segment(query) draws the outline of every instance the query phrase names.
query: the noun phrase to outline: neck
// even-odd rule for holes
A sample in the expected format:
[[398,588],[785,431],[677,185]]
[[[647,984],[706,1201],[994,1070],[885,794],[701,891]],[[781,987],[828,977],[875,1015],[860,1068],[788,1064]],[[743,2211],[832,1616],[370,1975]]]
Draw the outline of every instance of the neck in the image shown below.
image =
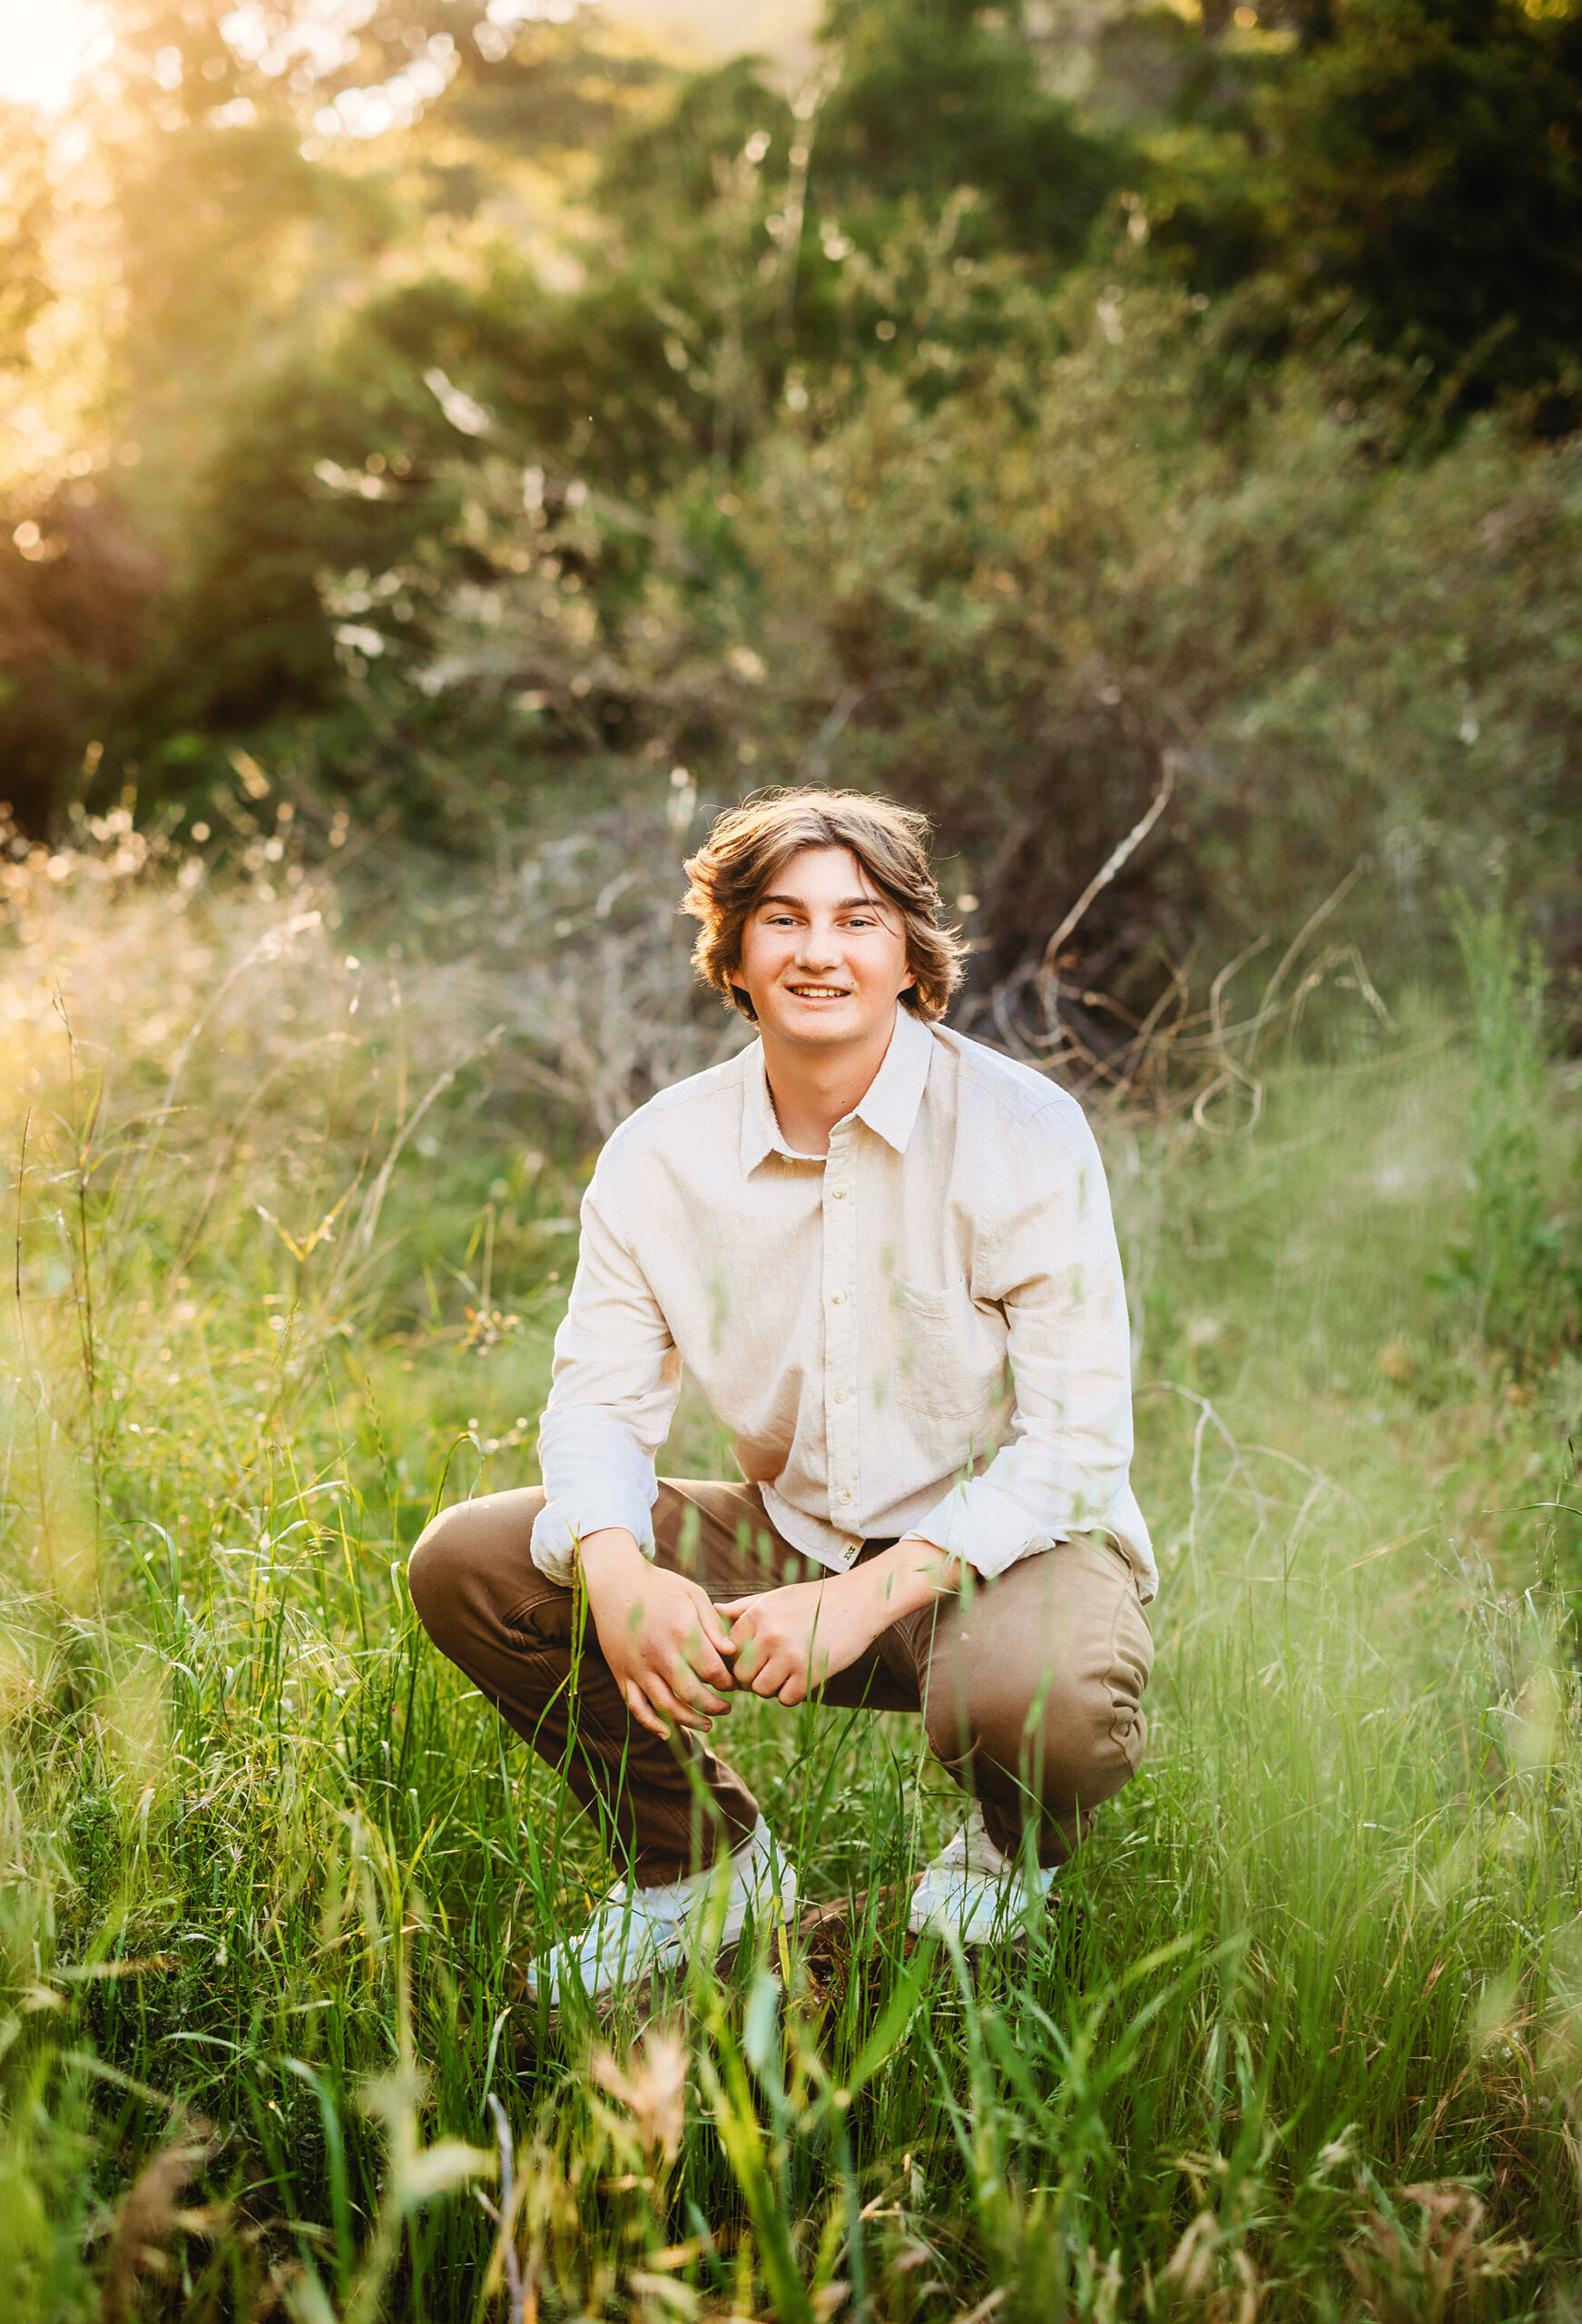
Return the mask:
[[860,1045],[811,1049],[785,1041],[767,1029],[761,1029],[767,1078],[780,1128],[789,1146],[800,1153],[827,1155],[832,1128],[860,1104],[883,1063],[895,1029],[895,1012]]

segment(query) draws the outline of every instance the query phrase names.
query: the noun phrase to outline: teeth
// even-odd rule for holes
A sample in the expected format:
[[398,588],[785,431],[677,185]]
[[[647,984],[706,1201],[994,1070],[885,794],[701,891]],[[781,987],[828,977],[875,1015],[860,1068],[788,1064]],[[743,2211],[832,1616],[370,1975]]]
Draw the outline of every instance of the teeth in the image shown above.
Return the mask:
[[801,986],[791,989],[798,997],[813,998],[845,998],[845,990],[820,986]]

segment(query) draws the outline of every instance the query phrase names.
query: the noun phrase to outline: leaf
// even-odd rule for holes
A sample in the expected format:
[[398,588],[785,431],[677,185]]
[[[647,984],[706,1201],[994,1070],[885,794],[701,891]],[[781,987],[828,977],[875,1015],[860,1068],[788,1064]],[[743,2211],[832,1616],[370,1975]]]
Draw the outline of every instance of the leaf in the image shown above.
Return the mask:
[[293,2324],[337,2324],[334,2308],[321,2282],[316,2274],[304,2270],[290,2280],[283,2289],[284,2304]]
[[419,2152],[407,2164],[395,2194],[403,2206],[415,2205],[463,2184],[473,2178],[493,2176],[498,2170],[497,2157],[487,2151],[473,2147],[459,2140],[445,2140]]
[[932,1948],[924,1945],[896,1985],[889,2001],[858,2056],[845,2087],[848,2098],[854,2098],[878,2071],[900,2042],[921,2000],[924,1984],[933,1961]]

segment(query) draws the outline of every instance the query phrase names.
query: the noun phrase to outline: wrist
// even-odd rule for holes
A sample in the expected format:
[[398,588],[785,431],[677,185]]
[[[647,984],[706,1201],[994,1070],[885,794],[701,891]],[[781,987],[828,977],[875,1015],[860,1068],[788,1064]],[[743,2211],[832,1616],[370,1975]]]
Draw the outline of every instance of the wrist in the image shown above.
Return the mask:
[[585,1534],[577,1541],[575,1568],[590,1593],[605,1581],[621,1578],[636,1579],[649,1563],[633,1533],[626,1528],[606,1527]]
[[957,1590],[960,1581],[960,1562],[937,1546],[917,1536],[906,1536],[853,1571],[851,1578],[866,1581],[875,1602],[878,1627],[884,1628]]

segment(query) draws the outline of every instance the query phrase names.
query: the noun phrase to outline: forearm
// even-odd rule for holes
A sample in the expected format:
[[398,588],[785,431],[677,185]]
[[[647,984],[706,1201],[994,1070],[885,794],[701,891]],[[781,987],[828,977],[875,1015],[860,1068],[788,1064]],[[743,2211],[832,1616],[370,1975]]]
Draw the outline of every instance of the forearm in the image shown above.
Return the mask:
[[872,1621],[873,1635],[960,1587],[963,1570],[959,1560],[918,1536],[906,1536],[885,1551],[863,1561],[840,1579],[840,1586],[860,1599]]
[[538,1456],[545,1502],[534,1528],[533,1557],[539,1570],[563,1587],[575,1581],[582,1543],[602,1531],[625,1531],[652,1553],[652,1512],[655,1497],[654,1453],[666,1436],[680,1385],[681,1364],[666,1319],[617,1222],[626,1206],[609,1185],[604,1161],[584,1204],[578,1264],[568,1310],[555,1335],[553,1383],[538,1432]]
[[607,1649],[618,1630],[631,1631],[654,1570],[632,1532],[624,1527],[612,1526],[584,1534],[575,1544],[571,1585],[582,1592],[597,1633]]

